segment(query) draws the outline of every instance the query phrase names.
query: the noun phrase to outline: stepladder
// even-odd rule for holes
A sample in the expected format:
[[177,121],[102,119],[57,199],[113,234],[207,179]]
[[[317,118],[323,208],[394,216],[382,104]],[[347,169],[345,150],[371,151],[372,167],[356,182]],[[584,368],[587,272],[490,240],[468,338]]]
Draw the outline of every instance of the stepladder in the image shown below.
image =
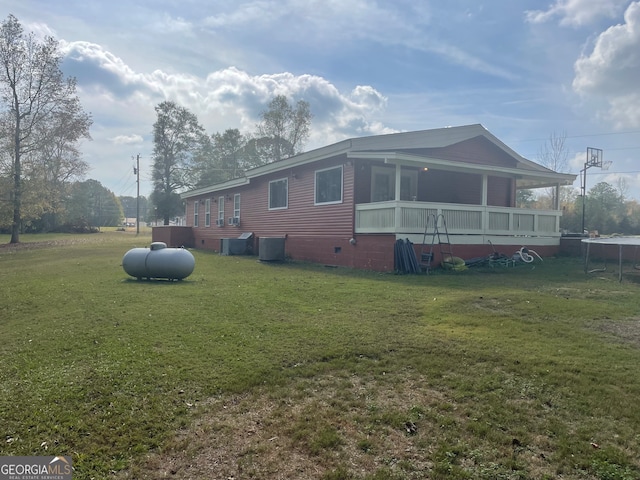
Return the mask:
[[437,248],[441,261],[445,262],[453,260],[452,246],[449,235],[446,223],[446,217],[442,214],[429,214],[426,220],[421,250],[420,261],[421,268],[428,274],[432,267],[436,250]]

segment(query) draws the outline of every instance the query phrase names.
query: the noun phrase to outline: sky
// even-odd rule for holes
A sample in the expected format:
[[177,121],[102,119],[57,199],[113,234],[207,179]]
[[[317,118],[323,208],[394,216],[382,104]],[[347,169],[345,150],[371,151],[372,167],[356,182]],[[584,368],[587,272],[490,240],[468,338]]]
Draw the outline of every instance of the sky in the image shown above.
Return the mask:
[[91,165],[87,178],[95,179],[118,196],[135,196],[137,192],[133,167],[139,154],[141,196],[151,194],[152,130],[158,104],[169,99],[193,112],[209,134],[233,128],[251,134],[275,94],[309,102],[313,117],[306,151],[348,138],[480,123],[519,154],[538,163],[551,136],[563,136],[569,160],[564,172],[578,175],[574,187],[579,190],[588,147],[602,149],[604,162],[613,162],[607,171],[593,166],[587,170],[587,190],[603,180],[620,189],[627,199],[640,200],[640,1],[616,0],[348,0],[123,0],[97,1],[75,0],[0,0],[0,11],[16,16],[26,32],[56,37],[64,55],[63,74],[77,79],[77,92],[85,111],[92,116],[91,141],[82,142],[83,159]]

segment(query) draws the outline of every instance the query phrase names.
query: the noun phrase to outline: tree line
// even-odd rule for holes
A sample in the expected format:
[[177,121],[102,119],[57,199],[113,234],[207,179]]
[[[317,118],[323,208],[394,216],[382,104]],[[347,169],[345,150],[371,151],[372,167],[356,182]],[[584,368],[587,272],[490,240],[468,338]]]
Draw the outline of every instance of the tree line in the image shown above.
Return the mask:
[[[124,218],[123,203],[128,204],[130,199],[117,197],[95,180],[83,181],[89,166],[81,157],[79,145],[82,140],[90,140],[91,116],[84,111],[76,92],[76,78],[64,76],[60,68],[63,59],[57,40],[50,36],[39,42],[33,33],[26,33],[16,17],[10,14],[0,25],[0,225],[0,231],[11,233],[11,243],[18,243],[22,232],[67,231],[92,231],[99,226],[119,226]],[[170,218],[183,213],[179,193],[184,190],[227,180],[242,175],[247,169],[299,153],[309,133],[311,115],[308,103],[303,101],[291,106],[285,96],[277,96],[270,103],[253,135],[243,135],[236,128],[208,136],[194,114],[173,102],[166,101],[156,106],[157,120],[153,126],[153,191],[149,202],[142,196],[141,216],[168,224]]]
[[[633,235],[640,234],[640,204],[635,200],[628,198],[628,187],[624,179],[619,179],[615,187],[606,182],[600,182],[587,191],[583,198],[581,190],[567,186],[559,188],[560,199],[555,198],[556,192],[555,188],[543,189],[539,192],[528,190],[518,190],[517,206],[525,208],[553,209],[553,205],[559,205],[563,213],[560,222],[561,232],[583,234],[583,230],[605,234],[616,234]],[[539,150],[538,159],[540,164],[556,172],[569,172],[569,154],[566,145],[566,132],[553,132]]]
[[[565,233],[582,233],[583,227],[586,232],[596,232],[604,234],[640,235],[640,204],[635,200],[626,198],[626,189],[623,182],[617,188],[606,182],[599,182],[589,190],[583,199],[580,190],[570,187],[560,187],[560,207],[563,213],[560,222],[561,231]],[[523,190],[518,192],[517,206],[524,208],[550,209],[553,204],[553,198],[547,193],[536,195],[532,190]]]
[[243,135],[238,129],[228,129],[221,133],[207,134],[194,113],[170,100],[156,106],[157,119],[153,126],[153,137],[154,141],[152,174],[153,188],[151,199],[158,216],[167,226],[172,216],[181,215],[185,212],[179,194],[182,191],[219,183],[242,176],[247,170],[301,153],[310,131],[311,115],[309,103],[301,99],[293,106],[283,94],[272,99],[266,110],[262,112],[254,134]]

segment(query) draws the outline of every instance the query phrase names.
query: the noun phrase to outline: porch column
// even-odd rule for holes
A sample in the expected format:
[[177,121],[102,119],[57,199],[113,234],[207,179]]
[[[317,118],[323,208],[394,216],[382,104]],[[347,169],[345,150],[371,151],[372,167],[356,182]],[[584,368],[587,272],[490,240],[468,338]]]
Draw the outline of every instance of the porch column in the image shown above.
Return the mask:
[[402,222],[402,215],[401,208],[398,203],[400,199],[401,193],[401,167],[398,163],[395,166],[395,191],[394,195],[395,203],[395,228],[396,232],[400,227]]
[[487,232],[489,229],[489,214],[487,210],[488,194],[488,175],[484,174],[482,176],[482,196],[481,203],[483,207],[481,214],[481,228],[483,232]]
[[486,175],[482,175],[482,194],[481,205],[486,207],[487,205],[488,191],[488,176]]

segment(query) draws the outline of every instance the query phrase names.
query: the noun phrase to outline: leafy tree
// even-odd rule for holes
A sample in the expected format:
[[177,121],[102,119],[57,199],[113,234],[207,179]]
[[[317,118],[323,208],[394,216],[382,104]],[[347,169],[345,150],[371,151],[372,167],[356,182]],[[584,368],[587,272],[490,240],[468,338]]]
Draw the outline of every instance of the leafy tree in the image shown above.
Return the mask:
[[562,216],[560,219],[560,228],[568,232],[580,232],[581,228],[581,198],[578,193],[578,190],[570,187],[560,189],[560,206],[562,210]]
[[222,133],[214,133],[199,154],[195,159],[196,179],[196,188],[219,183],[242,176],[245,170],[252,165],[247,161],[248,156],[246,148],[247,144],[247,138],[237,129],[228,129]]
[[621,233],[628,234],[640,234],[640,205],[637,201],[633,200],[626,200],[625,203],[625,213],[620,225],[620,229]]
[[140,196],[139,205],[137,197],[127,196],[120,196],[119,200],[122,206],[125,218],[136,218],[139,208],[140,221],[144,221],[147,217],[146,215],[148,208],[148,199],[144,196]]
[[80,135],[89,139],[88,128],[91,122],[88,116],[78,109],[78,103],[71,110],[52,115],[51,121],[47,124],[41,133],[49,137],[48,141],[43,141],[37,155],[33,155],[33,161],[29,162],[31,167],[30,177],[37,180],[42,187],[38,194],[44,203],[44,212],[40,220],[42,224],[41,230],[53,230],[57,228],[60,215],[64,214],[64,200],[68,195],[71,182],[75,179],[83,178],[88,170],[88,164],[82,160],[77,145]]
[[532,208],[536,201],[535,195],[533,191],[529,189],[520,189],[516,191],[516,203],[517,207],[522,208]]
[[585,228],[589,230],[597,230],[601,233],[615,233],[623,216],[625,211],[624,202],[621,196],[616,189],[606,182],[600,182],[590,189],[586,199]]
[[[10,193],[12,205],[11,243],[18,243],[22,222],[25,179],[27,173],[23,160],[29,159],[44,162],[48,160],[45,147],[49,147],[51,152],[54,139],[72,142],[87,136],[91,120],[82,110],[76,92],[76,83],[74,78],[65,79],[60,69],[62,59],[57,42],[53,37],[48,37],[41,43],[37,42],[33,33],[26,35],[16,17],[10,14],[0,27],[0,89],[2,101],[0,116],[4,140],[1,153],[8,159],[5,163],[10,165],[10,174],[13,180]],[[61,134],[60,125],[74,126],[73,131]]]
[[167,226],[172,216],[182,213],[182,203],[179,196],[181,190],[193,186],[194,172],[194,158],[203,151],[208,140],[203,128],[198,122],[197,117],[186,109],[170,101],[166,101],[156,106],[157,119],[153,126],[154,142],[152,176],[154,188],[151,198],[156,209],[157,214]]
[[247,138],[237,129],[228,129],[222,134],[217,133],[212,136],[214,151],[214,155],[220,168],[218,171],[222,179],[229,180],[241,176],[249,166],[246,160],[246,152]]
[[66,226],[70,229],[78,231],[90,229],[93,227],[114,226],[121,226],[124,215],[121,203],[114,193],[102,186],[101,182],[91,179],[83,182],[76,182],[72,185],[66,207]]
[[295,107],[291,106],[285,95],[277,95],[269,104],[268,109],[261,114],[261,121],[257,127],[257,139],[261,139],[267,147],[266,151],[262,151],[260,142],[255,143],[255,152],[262,163],[268,163],[292,156],[301,152],[309,134],[312,115],[311,115],[309,103],[302,100],[298,101]]

